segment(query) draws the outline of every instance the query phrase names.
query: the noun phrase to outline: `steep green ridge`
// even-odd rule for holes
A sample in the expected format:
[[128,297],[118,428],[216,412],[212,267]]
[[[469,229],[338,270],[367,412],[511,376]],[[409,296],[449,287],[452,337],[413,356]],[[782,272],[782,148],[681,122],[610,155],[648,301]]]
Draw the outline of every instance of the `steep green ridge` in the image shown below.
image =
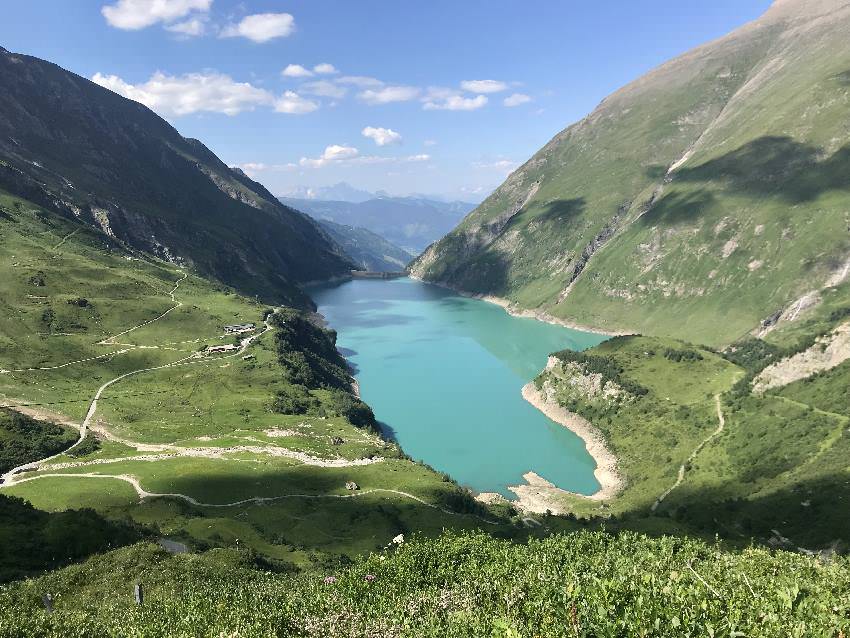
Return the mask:
[[[406,458],[396,445],[379,438],[371,410],[351,393],[349,370],[334,345],[335,333],[314,324],[306,314],[292,308],[273,309],[188,269],[137,252],[85,223],[0,191],[0,312],[0,400],[38,419],[19,418],[27,429],[26,444],[0,430],[0,449],[13,452],[13,465],[48,457],[68,436],[42,419],[79,429],[95,395],[99,397],[82,444],[0,484],[0,496],[24,498],[39,509],[0,519],[3,548],[0,581],[64,562],[124,542],[108,533],[110,524],[142,529],[152,537],[169,536],[197,549],[237,546],[256,553],[267,568],[292,569],[342,561],[386,545],[395,535],[416,530],[436,536],[444,529],[514,528],[508,518],[486,512],[450,479]],[[92,526],[91,544],[61,535],[56,528],[63,520]],[[254,341],[232,352],[200,354],[207,346],[232,346],[253,335]],[[237,336],[225,334],[224,325],[255,322],[255,331]],[[13,558],[60,546],[68,549],[16,564]],[[53,531],[45,543],[20,531],[31,523],[34,534],[42,526]],[[68,509],[94,509],[95,514],[59,516]]]
[[343,252],[311,219],[279,203],[266,189],[239,171],[230,169],[199,141],[185,138],[150,110],[46,61],[0,50],[0,186],[4,189],[71,218],[78,218],[121,241],[172,262],[191,265],[200,272],[251,295],[305,305],[308,301],[295,285],[300,282],[325,279],[345,273],[351,266]]
[[326,220],[320,220],[320,224],[327,232],[345,251],[357,265],[361,269],[374,272],[402,272],[414,255],[396,246],[379,235],[364,228],[339,224]]
[[588,326],[677,337],[714,346],[730,343],[757,327],[760,321],[789,308],[799,297],[846,277],[850,254],[850,180],[850,129],[848,122],[850,55],[850,4],[845,0],[778,0],[762,18],[664,65],[605,99],[591,115],[555,136],[445,238],[435,244],[410,267],[414,275],[466,291],[503,297],[520,306]]
[[[798,554],[751,549],[735,554],[701,542],[669,538],[654,540],[632,533],[617,535],[583,532],[519,545],[484,535],[447,535],[432,541],[415,540],[326,574],[281,575],[255,572],[248,553],[218,550],[199,556],[170,556],[152,545],[139,545],[92,559],[87,563],[0,590],[0,636],[36,635],[56,638],[116,636],[311,636],[324,638],[366,636],[459,637],[694,636],[740,636],[763,637],[843,636],[850,626],[850,563],[846,557],[824,562]],[[132,601],[135,583],[143,583],[145,598],[141,607]],[[54,596],[54,613],[45,614],[41,597],[48,591]]]

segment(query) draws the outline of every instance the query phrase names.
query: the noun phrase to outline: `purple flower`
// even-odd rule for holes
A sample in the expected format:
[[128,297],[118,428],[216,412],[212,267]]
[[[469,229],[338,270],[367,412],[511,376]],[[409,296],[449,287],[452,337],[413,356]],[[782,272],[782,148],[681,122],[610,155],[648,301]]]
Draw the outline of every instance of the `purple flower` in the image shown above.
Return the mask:
[[336,582],[337,578],[334,576],[328,576],[324,578],[324,583],[327,584],[332,584]]
[[365,581],[368,582],[375,580],[376,576],[373,574],[367,574],[364,578]]

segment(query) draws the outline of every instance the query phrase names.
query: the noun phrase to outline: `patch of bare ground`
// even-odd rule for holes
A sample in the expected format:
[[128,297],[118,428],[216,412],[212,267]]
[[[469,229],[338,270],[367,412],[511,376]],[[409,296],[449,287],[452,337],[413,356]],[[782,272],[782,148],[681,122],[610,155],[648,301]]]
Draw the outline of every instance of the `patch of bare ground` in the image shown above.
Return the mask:
[[850,321],[837,327],[833,332],[820,338],[812,347],[765,368],[754,381],[753,390],[757,393],[762,393],[770,389],[784,386],[796,381],[810,377],[814,374],[834,368],[850,358]]

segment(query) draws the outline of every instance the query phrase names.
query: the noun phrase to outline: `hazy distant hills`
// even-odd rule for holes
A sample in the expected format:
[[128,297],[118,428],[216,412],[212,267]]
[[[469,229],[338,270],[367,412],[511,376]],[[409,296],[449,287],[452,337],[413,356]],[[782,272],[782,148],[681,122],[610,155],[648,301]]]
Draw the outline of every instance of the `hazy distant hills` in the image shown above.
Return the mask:
[[319,222],[322,227],[345,251],[348,256],[355,261],[358,268],[363,270],[377,272],[399,272],[404,270],[407,265],[415,256],[391,243],[382,237],[364,228],[342,225],[327,220],[323,220]]
[[360,203],[377,197],[377,194],[364,190],[358,189],[345,182],[340,182],[334,185],[330,186],[309,187],[301,185],[293,188],[289,191],[280,195],[281,198],[320,200],[328,200]]
[[[319,220],[327,220],[340,224],[368,229],[407,251],[417,254],[452,230],[462,218],[474,208],[474,204],[462,202],[447,202],[421,197],[401,197],[377,196],[363,201],[341,201],[280,197],[281,202],[306,213]],[[330,189],[352,190],[344,183]]]
[[71,218],[79,219],[128,244],[174,262],[194,265],[198,271],[247,292],[274,300],[308,303],[297,283],[325,279],[347,272],[352,266],[345,254],[312,219],[281,204],[263,187],[239,171],[231,170],[199,141],[182,137],[175,129],[149,109],[48,62],[0,49],[0,188]]
[[848,0],[777,0],[764,16],[726,36],[674,59],[605,99],[592,114],[561,132],[511,176],[456,229],[413,264],[414,274],[468,291],[503,296],[521,306],[593,326],[670,335],[711,344],[729,343],[758,327],[760,322],[816,299],[819,290],[847,279],[850,254],[850,8]]

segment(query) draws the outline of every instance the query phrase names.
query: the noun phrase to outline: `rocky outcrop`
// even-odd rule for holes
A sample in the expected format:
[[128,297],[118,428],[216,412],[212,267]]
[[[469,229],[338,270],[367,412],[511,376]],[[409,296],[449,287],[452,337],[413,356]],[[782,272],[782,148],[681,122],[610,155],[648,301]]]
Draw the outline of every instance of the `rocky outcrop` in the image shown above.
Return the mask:
[[814,345],[806,350],[769,366],[762,371],[754,381],[753,386],[754,392],[761,393],[810,377],[815,374],[834,368],[850,358],[850,321],[837,327],[833,332],[818,339]]

